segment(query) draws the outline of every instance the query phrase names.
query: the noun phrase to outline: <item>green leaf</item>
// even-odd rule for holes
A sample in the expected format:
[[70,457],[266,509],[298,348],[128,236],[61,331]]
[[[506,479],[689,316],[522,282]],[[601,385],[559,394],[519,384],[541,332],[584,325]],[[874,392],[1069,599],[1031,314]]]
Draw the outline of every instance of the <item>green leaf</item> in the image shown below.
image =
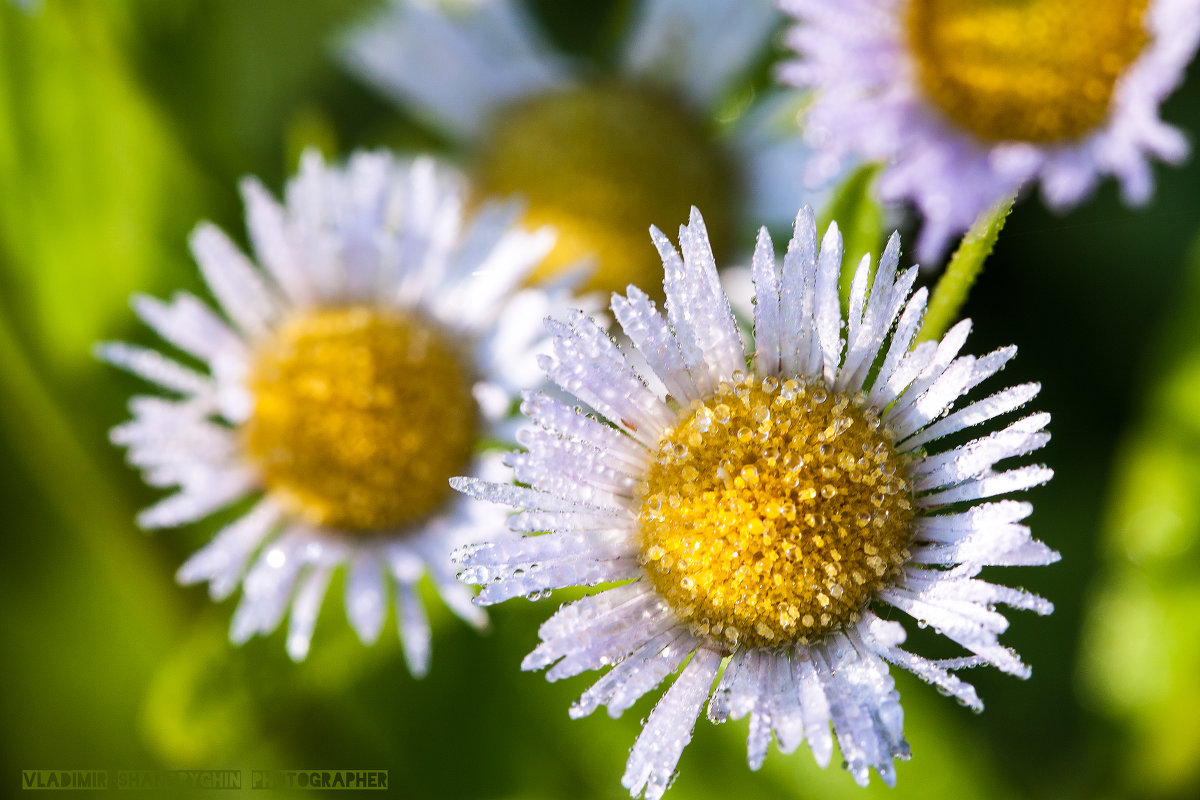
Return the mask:
[[882,209],[874,197],[874,182],[881,169],[879,165],[869,164],[860,167],[848,175],[844,182],[835,190],[819,221],[818,231],[824,232],[830,223],[836,221],[843,237],[844,249],[844,266],[840,281],[840,292],[844,305],[848,300],[853,275],[859,261],[864,254],[871,254],[874,260],[871,267],[873,274],[884,237]]
[[1123,765],[1119,773],[1128,794],[1194,796],[1200,789],[1200,729],[1194,719],[1200,703],[1200,563],[1200,375],[1200,241],[1193,254],[1190,279],[1158,344],[1155,362],[1148,374],[1158,376],[1148,393],[1143,414],[1121,448],[1105,520],[1103,575],[1086,621],[1080,677],[1089,696],[1102,711],[1122,724]]
[[1012,208],[1016,196],[1010,196],[986,211],[974,222],[959,245],[933,291],[922,328],[918,336],[918,341],[937,340],[957,321],[971,289],[992,250]]
[[166,264],[187,265],[184,235],[196,218],[194,176],[162,119],[130,74],[114,30],[121,26],[121,6],[89,3],[71,4],[49,3],[36,17],[0,14],[0,186],[0,265],[16,333],[36,343],[29,356],[60,373],[92,367],[91,344],[130,319],[126,298],[133,289],[151,289],[152,277]]

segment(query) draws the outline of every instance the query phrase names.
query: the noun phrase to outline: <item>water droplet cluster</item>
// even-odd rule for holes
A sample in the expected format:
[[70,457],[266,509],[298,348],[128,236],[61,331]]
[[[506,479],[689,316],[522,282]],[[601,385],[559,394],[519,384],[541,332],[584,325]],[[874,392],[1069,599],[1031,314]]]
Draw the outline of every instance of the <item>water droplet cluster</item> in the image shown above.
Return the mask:
[[737,187],[733,169],[706,123],[676,98],[646,86],[616,82],[577,87],[541,94],[498,111],[476,161],[473,178],[483,196],[521,195],[527,200],[526,225],[553,225],[558,243],[535,275],[540,278],[593,257],[599,262],[587,288],[621,292],[631,283],[649,288],[661,284],[661,259],[647,243],[646,230],[651,223],[669,231],[695,205],[703,210],[714,247],[719,251],[729,239]]
[[1061,142],[1082,138],[1105,123],[1118,79],[1143,50],[1148,40],[1143,26],[1148,0],[1108,0],[1084,5],[1074,0],[910,0],[907,28],[920,82],[928,98],[951,120],[985,141]]
[[448,478],[464,472],[478,434],[478,414],[464,360],[445,332],[412,313],[374,308],[350,307],[305,312],[291,319],[259,347],[248,381],[256,405],[242,431],[246,450],[272,496],[312,524],[348,531],[376,531],[405,526],[435,511],[449,496]]
[[646,477],[639,510],[640,559],[656,589],[697,633],[727,645],[775,646],[807,641],[856,621],[875,590],[907,560],[913,513],[912,492],[901,457],[894,451],[894,435],[862,397],[831,392],[819,381],[761,379],[739,375],[710,398],[682,410],[679,425],[663,433]]

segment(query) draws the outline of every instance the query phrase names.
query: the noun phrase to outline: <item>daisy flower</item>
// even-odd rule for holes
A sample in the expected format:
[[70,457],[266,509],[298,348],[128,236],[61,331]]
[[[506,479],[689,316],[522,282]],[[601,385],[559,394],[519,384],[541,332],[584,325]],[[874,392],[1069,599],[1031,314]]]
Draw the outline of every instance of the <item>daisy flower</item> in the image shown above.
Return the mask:
[[447,479],[460,473],[493,474],[497,465],[478,454],[480,443],[502,434],[517,392],[542,380],[528,349],[543,335],[536,322],[564,292],[520,287],[554,242],[551,232],[517,229],[515,207],[486,206],[464,219],[465,193],[460,179],[426,159],[403,164],[381,153],[356,153],[344,168],[326,166],[316,152],[308,152],[281,205],[253,178],[241,184],[256,265],[211,223],[197,227],[190,246],[225,319],[187,292],[167,302],[140,296],[132,302],[138,315],[172,346],[205,366],[202,372],[157,351],[123,343],[101,345],[100,356],[167,391],[171,396],[138,396],[131,401],[132,418],[110,433],[151,485],[179,489],[138,516],[142,528],[161,528],[190,523],[234,504],[239,516],[181,566],[177,578],[183,585],[206,581],[214,601],[243,589],[229,635],[235,644],[276,629],[290,607],[287,649],[293,660],[305,659],[321,604],[335,569],[346,566],[345,607],[350,624],[365,645],[377,641],[393,594],[405,657],[414,675],[427,671],[431,635],[417,586],[427,572],[450,609],[474,626],[487,622],[450,570],[449,554],[473,528],[496,520],[449,489]]
[[925,220],[918,251],[924,261],[938,258],[949,241],[983,211],[1027,182],[1039,181],[1045,202],[1060,211],[1080,204],[1105,174],[1118,178],[1125,201],[1140,206],[1152,195],[1151,157],[1178,164],[1189,151],[1182,133],[1158,119],[1158,106],[1177,84],[1200,39],[1200,7],[1192,0],[1112,0],[1082,8],[1076,0],[848,0],[832,4],[823,0],[781,0],[781,6],[798,20],[788,39],[800,58],[782,68],[781,79],[817,92],[804,120],[808,137],[823,153],[813,160],[813,175],[820,175],[847,154],[888,163],[876,186],[882,200],[915,202]]
[[[731,247],[751,219],[788,225],[797,207],[816,196],[801,187],[808,149],[794,130],[794,117],[802,100],[793,92],[767,93],[732,104],[725,102],[749,69],[761,58],[783,18],[771,0],[638,0],[612,68],[599,72],[571,63],[545,43],[518,0],[397,0],[346,38],[343,58],[356,73],[459,144],[481,193],[526,195],[531,223],[551,224],[558,234],[558,246],[543,265],[548,273],[587,255],[598,258],[592,286],[612,290],[630,284],[657,285],[658,262],[644,245],[645,225],[679,219],[695,201],[709,210],[710,229],[719,248]],[[743,221],[737,209],[754,212]]]
[[[865,786],[871,767],[890,785],[896,776],[893,759],[908,758],[900,702],[887,664],[908,670],[974,709],[983,708],[975,690],[951,671],[987,663],[1020,678],[1031,673],[1015,652],[997,642],[1008,623],[997,604],[1049,614],[1052,604],[1025,591],[978,579],[984,566],[1049,564],[1059,558],[1020,523],[1033,511],[1029,503],[995,497],[1041,484],[1052,476],[1042,465],[997,470],[997,464],[1044,446],[1049,414],[1028,415],[972,440],[962,433],[1025,405],[1039,390],[1037,383],[1014,386],[965,405],[957,401],[1013,358],[1012,346],[978,357],[960,354],[971,324],[963,320],[939,340],[914,344],[926,305],[926,289],[911,294],[916,268],[898,273],[899,239],[893,235],[872,280],[869,257],[855,271],[846,319],[837,297],[843,245],[834,224],[818,246],[813,212],[802,210],[781,269],[764,228],[753,257],[755,342],[746,349],[721,286],[703,220],[695,209],[679,233],[681,253],[656,228],[651,231],[665,268],[666,317],[635,287],[612,301],[612,311],[644,367],[640,370],[584,312],[548,324],[555,354],[542,364],[558,387],[591,406],[594,416],[541,392],[527,394],[522,408],[535,424],[517,436],[526,449],[506,459],[523,487],[457,477],[454,486],[476,498],[517,507],[507,526],[528,536],[467,546],[456,553],[463,581],[484,586],[476,601],[482,605],[570,586],[618,583],[560,608],[540,629],[541,641],[522,663],[524,669],[548,668],[551,681],[608,666],[612,667],[570,709],[575,718],[604,705],[616,717],[676,670],[680,674],[658,702],[631,751],[623,781],[633,795],[661,796],[706,700],[712,722],[750,715],[749,766],[760,767],[773,733],[785,753],[807,740],[819,764],[829,763],[835,738],[854,780]],[[891,606],[964,648],[962,657],[935,661],[901,648],[906,630],[884,608]]]

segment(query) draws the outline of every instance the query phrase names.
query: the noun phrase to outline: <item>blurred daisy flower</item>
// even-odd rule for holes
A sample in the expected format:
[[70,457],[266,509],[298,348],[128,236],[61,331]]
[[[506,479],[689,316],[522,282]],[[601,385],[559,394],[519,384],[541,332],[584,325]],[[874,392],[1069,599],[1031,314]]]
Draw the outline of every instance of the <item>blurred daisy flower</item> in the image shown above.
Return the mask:
[[553,244],[552,233],[515,228],[516,208],[486,205],[464,220],[464,191],[460,179],[428,160],[400,163],[383,154],[355,154],[344,168],[327,167],[316,152],[307,152],[282,206],[253,178],[242,183],[251,240],[260,269],[211,223],[196,228],[191,248],[227,321],[190,294],[179,293],[169,302],[136,296],[136,313],[173,347],[206,365],[204,373],[156,351],[120,342],[101,345],[100,356],[171,393],[132,399],[132,418],[110,434],[153,486],[179,489],[138,517],[143,528],[181,526],[238,503],[241,515],[180,567],[177,579],[186,585],[206,580],[216,601],[243,587],[229,636],[236,643],[273,631],[291,607],[286,649],[294,660],[304,659],[332,572],[347,567],[345,606],[350,624],[366,645],[378,640],[394,592],[404,654],[414,675],[427,671],[431,635],[417,585],[427,571],[450,609],[474,626],[487,621],[450,572],[449,552],[473,529],[497,520],[449,489],[448,478],[463,473],[492,474],[499,465],[478,454],[481,443],[503,433],[518,391],[542,380],[528,349],[543,334],[536,321],[566,294],[520,286]]
[[1116,176],[1128,204],[1147,203],[1153,191],[1151,157],[1178,164],[1189,152],[1184,135],[1158,118],[1159,105],[1179,82],[1200,38],[1200,7],[1192,0],[1114,0],[1082,6],[1075,0],[844,0],[782,0],[781,6],[798,20],[788,39],[800,58],[781,69],[783,81],[818,91],[804,121],[809,141],[823,153],[812,162],[814,177],[829,171],[846,155],[889,163],[877,182],[879,195],[885,201],[912,200],[925,218],[918,249],[921,260],[937,260],[952,237],[965,229],[982,211],[1030,180],[1040,182],[1042,197],[1053,209],[1066,210],[1084,200],[1104,174]]
[[[397,0],[346,38],[343,57],[355,72],[462,145],[481,194],[527,196],[530,224],[552,224],[559,244],[542,266],[549,273],[588,255],[598,258],[593,287],[623,290],[627,284],[657,285],[658,262],[644,246],[645,225],[677,219],[695,201],[710,210],[710,228],[719,249],[732,247],[743,222],[758,220],[787,224],[798,205],[814,196],[801,188],[809,151],[795,131],[794,119],[802,98],[790,91],[725,102],[762,54],[783,18],[770,0],[639,0],[612,69],[596,74],[552,51],[516,0]],[[743,221],[738,208],[754,214]]]
[[[666,317],[638,289],[613,299],[612,311],[636,352],[640,370],[582,310],[564,322],[549,320],[554,356],[542,360],[550,379],[594,410],[595,417],[544,393],[527,394],[522,410],[536,423],[517,436],[527,450],[507,457],[520,487],[464,476],[453,485],[474,497],[522,509],[508,520],[511,530],[532,535],[471,545],[457,552],[461,579],[483,587],[476,601],[486,606],[515,596],[539,597],[556,588],[623,582],[562,607],[540,630],[541,641],[522,668],[548,668],[551,681],[610,665],[611,669],[570,708],[576,718],[605,705],[615,717],[682,666],[680,674],[652,711],[631,752],[622,783],[634,794],[657,799],[667,788],[705,700],[712,722],[750,715],[748,763],[760,767],[773,733],[785,753],[807,740],[818,762],[828,764],[836,740],[854,780],[865,786],[871,767],[890,785],[896,777],[893,759],[908,757],[900,706],[888,663],[910,671],[974,710],[983,708],[975,690],[951,671],[987,663],[1020,678],[1031,673],[1014,652],[997,641],[1008,624],[997,604],[1049,614],[1052,604],[1025,591],[979,580],[984,566],[1052,564],[1059,557],[1020,523],[1033,511],[1029,503],[993,498],[1044,483],[1052,472],[1041,465],[996,469],[1000,462],[1028,455],[1046,444],[1049,414],[1035,413],[972,440],[964,432],[1020,408],[1038,393],[1038,384],[1015,385],[963,406],[957,401],[1002,368],[1016,353],[1012,346],[978,357],[960,355],[971,324],[961,321],[939,341],[916,342],[926,306],[926,289],[911,294],[916,268],[898,273],[899,239],[893,235],[872,280],[869,257],[858,264],[845,320],[837,296],[843,244],[834,225],[818,247],[813,214],[800,214],[781,270],[764,228],[753,257],[755,342],[747,351],[720,285],[705,226],[697,211],[680,231],[680,252],[656,229],[651,232],[665,268]],[[964,648],[962,657],[935,661],[901,648],[906,629],[879,610],[891,606]]]

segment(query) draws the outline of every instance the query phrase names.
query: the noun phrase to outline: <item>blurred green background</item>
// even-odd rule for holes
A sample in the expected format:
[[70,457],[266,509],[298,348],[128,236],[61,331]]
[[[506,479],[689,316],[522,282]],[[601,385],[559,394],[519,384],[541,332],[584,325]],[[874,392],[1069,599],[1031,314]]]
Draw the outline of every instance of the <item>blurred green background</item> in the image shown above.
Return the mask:
[[[203,291],[184,242],[194,223],[209,218],[244,242],[237,178],[255,173],[277,192],[307,143],[341,155],[360,145],[437,149],[439,140],[347,76],[330,56],[330,36],[375,3],[340,0],[46,0],[35,14],[0,3],[0,518],[6,548],[0,561],[0,787],[14,792],[22,769],[251,768],[388,768],[393,786],[413,797],[623,797],[619,776],[651,697],[616,722],[601,714],[572,723],[566,709],[595,674],[553,684],[517,668],[556,601],[514,601],[493,611],[493,631],[479,638],[430,599],[435,635],[432,675],[418,682],[405,671],[392,625],[375,648],[361,647],[347,627],[334,583],[307,663],[288,662],[281,633],[231,649],[225,635],[234,600],[214,606],[201,588],[176,587],[173,572],[221,521],[150,535],[135,529],[134,512],[156,499],[105,440],[130,395],[147,387],[94,361],[90,347],[99,338],[154,343],[127,308],[130,292]],[[1028,683],[985,670],[970,674],[989,708],[976,717],[907,676],[898,676],[914,759],[900,766],[898,788],[858,789],[840,769],[818,770],[806,749],[785,757],[773,750],[759,774],[745,768],[745,721],[715,727],[702,720],[670,798],[1200,797],[1200,248],[1200,163],[1181,169],[1160,169],[1157,198],[1140,213],[1122,207],[1111,184],[1075,214],[1054,217],[1030,199],[1018,205],[966,309],[976,322],[973,353],[1015,341],[1021,351],[1003,381],[1042,380],[1040,406],[1055,415],[1044,460],[1058,471],[1052,484],[1033,491],[1035,533],[1064,554],[1060,565],[1038,570],[995,570],[990,577],[1037,591],[1058,604],[1046,620],[1014,613],[1006,639],[1035,669]],[[625,3],[531,3],[553,40],[585,60],[609,58]],[[1163,112],[1196,142],[1200,127],[1200,70]]]

